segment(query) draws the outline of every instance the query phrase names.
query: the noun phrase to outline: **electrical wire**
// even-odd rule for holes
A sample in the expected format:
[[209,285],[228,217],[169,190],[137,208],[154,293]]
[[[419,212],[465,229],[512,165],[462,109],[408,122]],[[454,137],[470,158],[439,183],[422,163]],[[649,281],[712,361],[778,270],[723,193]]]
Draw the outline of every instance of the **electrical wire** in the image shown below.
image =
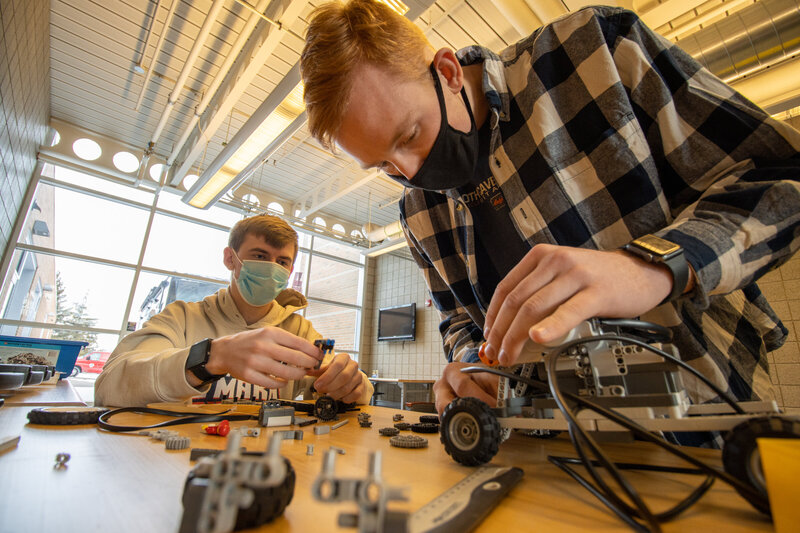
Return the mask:
[[[494,368],[478,367],[468,367],[461,370],[465,373],[487,372],[512,380],[520,381],[541,391],[550,393],[568,423],[568,433],[579,458],[564,458],[549,456],[548,460],[572,477],[588,490],[629,526],[638,531],[660,531],[660,522],[667,521],[677,516],[692,505],[707,492],[717,477],[756,500],[763,500],[764,496],[751,486],[702,462],[626,417],[580,396],[560,390],[556,369],[556,360],[573,346],[606,340],[636,344],[683,368],[698,378],[722,398],[738,414],[746,414],[736,401],[696,370],[676,357],[639,339],[613,334],[601,334],[574,340],[551,350],[546,356],[547,383]],[[647,465],[616,464],[611,461],[578,422],[576,416],[566,399],[583,408],[589,409],[624,427],[640,438],[651,442],[698,468],[694,469],[663,467],[640,468]],[[691,494],[670,509],[656,514],[652,513],[635,489],[627,481],[619,470],[629,470],[635,468],[687,474],[707,474],[704,482],[693,490]],[[666,328],[645,322],[625,319],[603,319],[600,323],[609,326],[642,332],[663,341]],[[613,490],[597,471],[597,467],[603,467],[633,505],[626,502]],[[594,485],[569,466],[570,463],[583,465],[596,484]],[[594,456],[594,461],[587,456],[587,450]]]

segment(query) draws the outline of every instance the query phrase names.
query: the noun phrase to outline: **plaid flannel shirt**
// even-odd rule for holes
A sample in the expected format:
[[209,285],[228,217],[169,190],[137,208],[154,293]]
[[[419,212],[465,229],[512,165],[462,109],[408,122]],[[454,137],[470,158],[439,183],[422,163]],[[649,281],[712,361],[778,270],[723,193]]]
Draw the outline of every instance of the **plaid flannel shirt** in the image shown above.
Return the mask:
[[[617,8],[595,7],[578,11],[541,28],[497,55],[476,45],[457,52],[463,65],[483,63],[483,90],[490,106],[490,168],[510,208],[510,222],[527,244],[547,243],[611,251],[649,232],[681,245],[698,278],[695,291],[640,317],[670,327],[682,358],[740,399],[773,398],[766,353],[782,345],[788,333],[754,282],[764,273],[786,261],[800,247],[800,132],[776,121],[695,62],[690,56],[646,27],[633,12]],[[436,192],[407,188],[400,204],[401,220],[412,254],[422,270],[442,319],[440,327],[447,361],[475,361],[488,304],[480,298],[471,213],[455,190]],[[683,380],[694,402],[710,401],[716,396],[686,372]]]

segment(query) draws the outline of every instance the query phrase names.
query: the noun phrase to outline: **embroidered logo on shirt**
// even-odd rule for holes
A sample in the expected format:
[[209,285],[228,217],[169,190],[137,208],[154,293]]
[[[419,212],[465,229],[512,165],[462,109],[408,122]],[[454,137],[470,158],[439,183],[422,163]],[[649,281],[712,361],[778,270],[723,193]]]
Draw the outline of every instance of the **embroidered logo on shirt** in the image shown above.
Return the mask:
[[495,210],[499,210],[505,206],[505,200],[494,177],[490,177],[478,184],[473,191],[462,194],[462,200],[470,207],[474,207],[484,202],[488,202]]

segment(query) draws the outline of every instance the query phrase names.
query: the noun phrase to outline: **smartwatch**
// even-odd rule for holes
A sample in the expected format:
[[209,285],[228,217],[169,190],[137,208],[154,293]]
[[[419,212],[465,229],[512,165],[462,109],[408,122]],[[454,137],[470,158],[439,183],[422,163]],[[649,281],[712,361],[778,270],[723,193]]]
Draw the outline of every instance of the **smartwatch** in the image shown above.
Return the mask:
[[673,280],[672,292],[663,300],[661,304],[671,301],[679,297],[685,289],[689,280],[689,266],[684,254],[683,248],[674,243],[651,234],[647,234],[632,241],[622,247],[622,249],[651,263],[663,264],[670,270]]
[[215,381],[225,376],[225,374],[218,375],[212,374],[205,368],[209,358],[212,339],[205,339],[193,345],[190,349],[185,365],[185,370],[190,371],[205,385]]

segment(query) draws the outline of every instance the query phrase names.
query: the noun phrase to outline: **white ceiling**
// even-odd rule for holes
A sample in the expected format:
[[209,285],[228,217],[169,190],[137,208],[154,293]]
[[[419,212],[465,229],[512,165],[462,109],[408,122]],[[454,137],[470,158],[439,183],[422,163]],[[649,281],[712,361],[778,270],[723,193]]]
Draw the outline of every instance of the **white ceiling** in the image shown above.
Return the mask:
[[[153,136],[179,74],[212,5],[212,0],[163,0],[156,12],[157,0],[52,0],[50,41],[51,75],[51,114],[55,118],[144,150]],[[498,50],[512,43],[548,19],[589,3],[570,0],[440,0],[433,2],[405,2],[423,13],[416,21],[436,48],[447,46],[455,49],[476,43]],[[264,204],[277,199],[287,206],[294,205],[339,176],[344,185],[361,180],[367,175],[344,154],[334,156],[323,150],[302,127],[259,169],[232,194],[238,198],[253,192]],[[252,13],[235,0],[227,0],[213,23],[211,33],[184,85],[155,147],[155,155],[165,159],[174,151],[195,110]],[[193,167],[200,175],[299,59],[308,15],[322,0],[312,0],[303,6],[299,16],[284,22],[280,42],[209,142]],[[352,223],[356,228],[369,221],[381,226],[396,221],[400,187],[383,176],[365,182],[313,215]],[[685,24],[688,28],[682,38],[699,29],[698,14],[709,13],[702,21],[706,26],[754,4],[753,0],[728,0],[729,10],[717,9],[721,1],[671,0],[616,3],[636,10],[654,27],[664,33]],[[152,58],[172,1],[178,2],[160,53]],[[138,65],[154,70],[137,111],[136,104],[146,76],[133,68]],[[147,50],[143,49],[152,24],[152,33]]]

